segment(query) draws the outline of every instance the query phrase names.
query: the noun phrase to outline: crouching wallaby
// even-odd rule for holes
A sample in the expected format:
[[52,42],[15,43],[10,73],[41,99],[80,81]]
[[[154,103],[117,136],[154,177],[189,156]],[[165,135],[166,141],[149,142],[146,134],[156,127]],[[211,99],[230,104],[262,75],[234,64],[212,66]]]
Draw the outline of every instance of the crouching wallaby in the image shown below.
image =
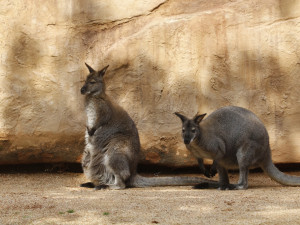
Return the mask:
[[95,71],[93,68],[86,64],[90,73],[87,77],[84,85],[81,89],[81,94],[85,95],[85,107],[87,115],[87,127],[85,137],[86,144],[83,155],[82,162],[82,166],[85,176],[91,181],[80,185],[83,187],[91,187],[96,189],[100,189],[108,187],[114,189],[123,189],[127,187],[165,186],[170,185],[191,185],[206,181],[211,183],[211,181],[198,177],[142,177],[136,173],[140,148],[140,143],[137,129],[133,121],[125,110],[111,101],[105,92],[105,83],[103,78],[108,66],[99,71]]
[[[284,185],[296,186],[300,186],[300,177],[287,175],[278,170],[272,162],[270,149],[268,132],[263,124],[255,114],[248,110],[240,107],[232,106],[228,106],[219,109],[212,113],[203,121],[206,114],[196,115],[192,120],[179,113],[174,113],[182,120],[182,137],[187,148],[196,158],[208,158],[213,159],[216,164],[219,175],[219,183],[217,186],[214,184],[198,184],[195,188],[217,187],[222,190],[229,189],[248,189],[248,172],[250,167],[261,167],[267,175],[268,175],[274,180]],[[239,179],[238,184],[234,185],[229,184],[227,169],[235,169],[239,167]]]

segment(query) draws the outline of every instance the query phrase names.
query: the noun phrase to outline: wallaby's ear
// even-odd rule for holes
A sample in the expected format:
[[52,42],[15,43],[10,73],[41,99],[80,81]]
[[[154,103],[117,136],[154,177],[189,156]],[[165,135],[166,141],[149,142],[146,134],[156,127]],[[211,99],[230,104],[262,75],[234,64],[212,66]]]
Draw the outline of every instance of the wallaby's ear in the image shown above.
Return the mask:
[[90,66],[86,63],[85,64],[87,67],[90,73],[92,73],[96,71]]
[[205,114],[197,115],[193,118],[194,122],[199,124],[203,119],[206,115],[206,112]]
[[173,113],[180,118],[182,122],[182,123],[187,120],[188,120],[188,118],[181,114],[177,112]]
[[103,68],[103,69],[98,72],[99,76],[102,76],[103,77],[106,71],[109,66],[108,64],[107,66]]

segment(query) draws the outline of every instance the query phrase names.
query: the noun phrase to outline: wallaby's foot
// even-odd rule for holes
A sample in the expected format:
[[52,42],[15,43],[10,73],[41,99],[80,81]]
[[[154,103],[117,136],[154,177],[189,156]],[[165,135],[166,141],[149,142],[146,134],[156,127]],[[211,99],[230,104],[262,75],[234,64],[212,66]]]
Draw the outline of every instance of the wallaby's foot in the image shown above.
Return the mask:
[[193,189],[209,189],[209,183],[208,183],[204,182],[206,183],[200,183],[194,186],[193,185]]
[[99,190],[108,188],[108,186],[106,185],[98,185],[94,187],[95,190]]
[[86,182],[88,183],[84,183],[80,184],[80,187],[93,188],[96,186],[91,182]]
[[212,173],[211,175],[210,170],[205,170],[204,172],[204,176],[207,176],[205,177],[211,178],[212,177]]
[[205,182],[201,183],[200,183],[194,186],[193,185],[193,189],[214,189],[219,187],[219,186],[216,182],[216,184]]
[[[115,183],[115,184],[110,186],[110,189],[121,190],[119,189],[124,189],[126,188],[126,184],[125,183],[122,179],[120,175],[115,175],[116,182]],[[126,180],[129,176],[130,175],[127,170],[123,170],[122,172],[123,178],[124,176]]]
[[209,178],[210,178],[214,177],[217,173],[217,170],[213,168],[208,169],[210,170],[206,169],[205,168],[204,175]]
[[209,183],[207,182],[203,182],[205,183],[200,183],[192,187],[195,189],[215,189],[217,188],[219,190],[234,190],[238,189],[236,187],[237,185],[228,184],[224,184],[220,185],[216,183],[216,184]]
[[235,184],[237,185],[233,185],[235,186],[235,190],[246,190],[248,187],[248,185],[239,184]]
[[120,186],[114,185],[109,187],[111,188],[109,189],[117,190],[121,190],[126,188],[125,184],[124,186]]
[[236,187],[236,185],[228,184],[221,184],[218,188],[218,190],[237,190]]

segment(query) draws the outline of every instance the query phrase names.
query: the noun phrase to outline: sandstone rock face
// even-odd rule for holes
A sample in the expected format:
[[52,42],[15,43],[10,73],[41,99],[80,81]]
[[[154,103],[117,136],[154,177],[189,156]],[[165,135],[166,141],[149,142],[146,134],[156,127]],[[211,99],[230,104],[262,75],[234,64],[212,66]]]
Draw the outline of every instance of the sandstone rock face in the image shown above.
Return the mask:
[[274,162],[300,162],[300,1],[268,0],[263,1],[255,0],[186,0],[149,0],[135,1],[107,0],[103,1],[91,0],[65,1],[14,1],[4,0],[0,7],[0,110],[1,114],[0,127],[0,164],[47,162],[79,162],[84,143],[85,119],[83,100],[79,90],[87,74],[84,61],[98,70],[109,63],[109,69],[105,77],[107,82],[109,95],[127,110],[136,123],[140,133],[142,148],[141,162],[146,163],[153,163],[171,166],[182,166],[195,165],[196,161],[185,148],[180,137],[180,121],[172,112],[179,111],[191,117],[197,112],[209,113],[224,105],[236,105],[248,108],[257,114],[264,122],[269,132]]

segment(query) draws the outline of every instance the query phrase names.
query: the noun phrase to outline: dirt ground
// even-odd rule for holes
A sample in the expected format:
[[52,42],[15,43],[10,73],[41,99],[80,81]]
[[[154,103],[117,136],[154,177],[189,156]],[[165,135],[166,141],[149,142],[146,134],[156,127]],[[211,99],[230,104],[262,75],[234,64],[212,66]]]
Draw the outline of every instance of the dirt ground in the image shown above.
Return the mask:
[[[49,173],[12,174],[0,174],[0,224],[215,224],[300,224],[300,187],[288,187],[279,185],[262,173],[250,173],[249,190],[241,191],[195,190],[191,186],[181,187],[134,188],[123,190],[102,190],[98,191],[79,187],[79,184],[86,181],[82,173],[65,173],[59,174]],[[236,183],[238,175],[233,173],[230,179]],[[300,176],[300,172],[290,173]]]

